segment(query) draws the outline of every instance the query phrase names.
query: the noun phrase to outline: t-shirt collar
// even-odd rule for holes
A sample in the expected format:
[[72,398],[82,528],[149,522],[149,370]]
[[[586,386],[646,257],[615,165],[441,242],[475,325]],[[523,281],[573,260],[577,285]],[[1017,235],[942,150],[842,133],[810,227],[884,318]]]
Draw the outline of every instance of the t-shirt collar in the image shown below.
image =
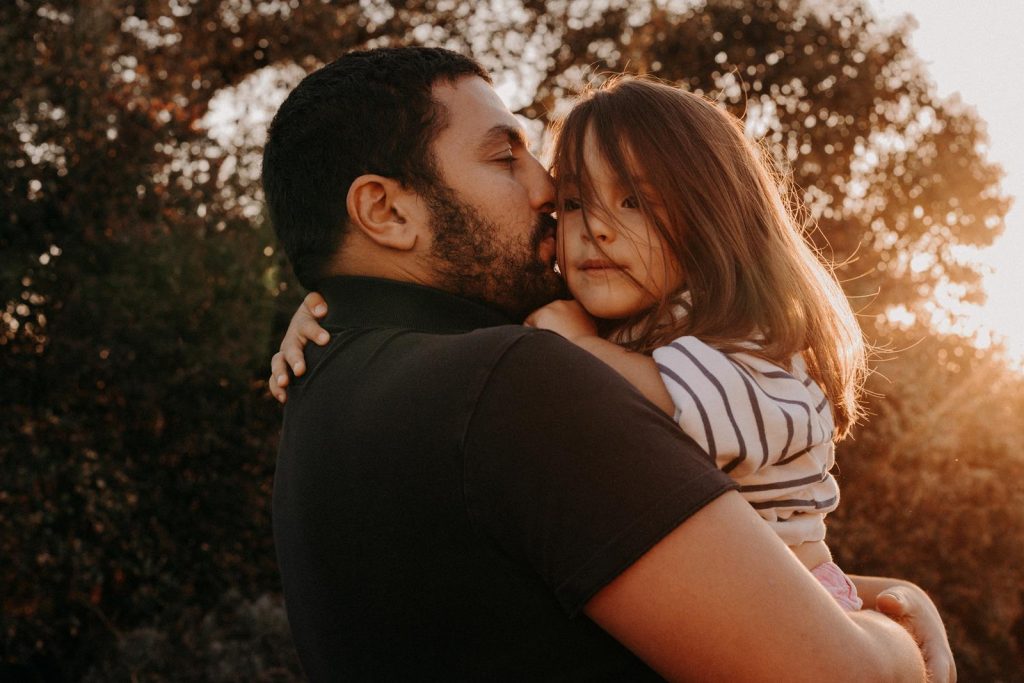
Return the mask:
[[486,305],[436,289],[416,284],[371,277],[337,276],[323,280],[317,287],[327,302],[329,311],[324,323],[324,327],[398,327],[438,333],[459,333],[481,328],[512,324],[512,320],[500,311]]

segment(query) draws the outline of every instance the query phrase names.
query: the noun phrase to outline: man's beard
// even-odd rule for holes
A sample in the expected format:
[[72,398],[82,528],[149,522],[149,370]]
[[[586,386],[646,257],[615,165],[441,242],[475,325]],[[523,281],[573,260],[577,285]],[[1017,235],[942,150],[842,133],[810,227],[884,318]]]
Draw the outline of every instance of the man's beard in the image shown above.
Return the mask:
[[557,298],[568,298],[563,279],[554,271],[553,263],[543,263],[538,256],[539,243],[554,232],[555,220],[545,214],[539,215],[530,236],[510,237],[502,243],[498,226],[481,215],[476,208],[460,200],[455,191],[444,185],[434,186],[426,197],[431,213],[431,226],[434,237],[431,253],[439,280],[437,285],[443,290],[499,308],[518,323],[534,310]]

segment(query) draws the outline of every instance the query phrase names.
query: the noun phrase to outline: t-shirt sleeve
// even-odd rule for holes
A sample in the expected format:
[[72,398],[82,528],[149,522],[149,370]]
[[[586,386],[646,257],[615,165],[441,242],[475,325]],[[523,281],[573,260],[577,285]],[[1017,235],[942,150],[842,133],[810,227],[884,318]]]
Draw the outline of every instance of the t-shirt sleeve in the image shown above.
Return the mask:
[[467,509],[475,525],[515,562],[536,573],[551,588],[564,609],[572,616],[596,593],[689,516],[736,484],[716,468],[713,461],[677,426],[608,366],[554,334],[534,331],[512,344],[491,372],[480,393],[463,444]]

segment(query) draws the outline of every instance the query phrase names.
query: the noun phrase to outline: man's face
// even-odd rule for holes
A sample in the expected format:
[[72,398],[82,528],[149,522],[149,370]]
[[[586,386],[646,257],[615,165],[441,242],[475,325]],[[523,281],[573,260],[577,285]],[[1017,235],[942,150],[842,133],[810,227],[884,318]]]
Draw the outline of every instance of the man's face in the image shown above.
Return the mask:
[[433,95],[447,110],[447,126],[432,143],[440,177],[438,186],[424,194],[431,211],[432,224],[431,267],[438,276],[437,286],[447,291],[489,303],[518,318],[565,293],[562,281],[555,271],[554,221],[549,214],[554,207],[554,189],[546,170],[528,150],[522,128],[487,82],[477,77],[465,77],[452,84],[435,85]]

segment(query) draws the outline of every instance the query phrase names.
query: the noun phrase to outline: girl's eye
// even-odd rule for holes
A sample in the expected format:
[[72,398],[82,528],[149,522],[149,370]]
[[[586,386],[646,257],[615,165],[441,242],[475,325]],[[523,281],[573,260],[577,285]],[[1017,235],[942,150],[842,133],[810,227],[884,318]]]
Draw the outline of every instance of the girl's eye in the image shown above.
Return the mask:
[[581,209],[581,203],[579,199],[575,198],[567,198],[562,200],[562,206],[561,210],[565,212],[575,211]]
[[623,199],[621,204],[622,208],[631,209],[639,209],[639,203],[636,197],[631,195]]

